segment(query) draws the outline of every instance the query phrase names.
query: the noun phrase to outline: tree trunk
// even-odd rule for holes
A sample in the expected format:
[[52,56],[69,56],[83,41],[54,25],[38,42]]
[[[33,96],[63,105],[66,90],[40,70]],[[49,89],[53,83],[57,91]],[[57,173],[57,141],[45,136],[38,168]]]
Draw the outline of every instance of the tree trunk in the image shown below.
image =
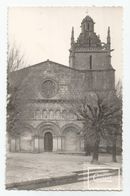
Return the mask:
[[117,162],[116,155],[116,136],[113,136],[113,140],[112,153],[112,160],[113,162]]
[[92,163],[97,163],[98,162],[99,152],[99,146],[100,140],[101,139],[97,138],[94,146],[93,149]]

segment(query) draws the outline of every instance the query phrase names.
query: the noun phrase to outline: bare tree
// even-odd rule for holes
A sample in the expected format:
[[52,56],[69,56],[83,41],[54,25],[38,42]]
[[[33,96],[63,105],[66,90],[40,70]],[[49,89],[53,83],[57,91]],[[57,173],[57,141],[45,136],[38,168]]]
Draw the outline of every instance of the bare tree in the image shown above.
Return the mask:
[[20,103],[18,101],[19,91],[20,93],[20,87],[16,86],[18,87],[13,86],[11,81],[12,73],[20,68],[25,64],[24,60],[24,56],[20,53],[19,49],[16,48],[15,45],[13,46],[8,46],[8,50],[7,67],[7,132],[12,136],[17,134],[16,129],[19,130],[16,128],[18,124],[18,121],[19,109]]
[[22,55],[20,51],[16,46],[15,48],[15,44],[12,46],[8,45],[8,49],[7,62],[7,66],[8,66],[7,68],[8,74],[13,71],[15,71],[22,67],[22,65],[23,67],[25,63],[24,60],[24,55]]

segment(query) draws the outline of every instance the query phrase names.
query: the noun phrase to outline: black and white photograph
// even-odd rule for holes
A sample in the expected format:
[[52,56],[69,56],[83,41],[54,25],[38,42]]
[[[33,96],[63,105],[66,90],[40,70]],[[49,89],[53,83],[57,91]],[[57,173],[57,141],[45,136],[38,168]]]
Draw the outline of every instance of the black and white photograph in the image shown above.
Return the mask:
[[123,23],[123,8],[120,6],[115,7],[109,6],[98,7],[94,6],[47,7],[24,7],[8,7],[7,14],[7,102],[6,139],[6,175],[5,184],[6,190],[61,191],[82,191],[101,190],[122,191],[122,174],[123,176],[122,163],[123,142],[122,135],[123,131],[122,126],[122,105],[123,51]]

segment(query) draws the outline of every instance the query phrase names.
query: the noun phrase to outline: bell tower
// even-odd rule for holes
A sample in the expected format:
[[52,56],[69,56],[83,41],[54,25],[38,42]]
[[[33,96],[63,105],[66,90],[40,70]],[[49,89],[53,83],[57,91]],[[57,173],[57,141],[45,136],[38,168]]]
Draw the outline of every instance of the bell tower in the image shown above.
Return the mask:
[[72,28],[71,41],[71,46],[70,50],[69,63],[70,67],[80,70],[99,70],[110,69],[112,68],[111,63],[111,56],[110,54],[112,50],[111,49],[110,26],[109,28],[108,26],[107,38],[107,42],[105,43],[101,42],[99,35],[96,34],[94,30],[94,27],[95,23],[91,17],[89,16],[87,16],[82,20],[81,25],[81,32],[76,42],[74,39],[74,28]]
[[81,29],[83,34],[86,32],[94,32],[94,23],[92,19],[88,16],[86,16],[83,20],[81,24]]

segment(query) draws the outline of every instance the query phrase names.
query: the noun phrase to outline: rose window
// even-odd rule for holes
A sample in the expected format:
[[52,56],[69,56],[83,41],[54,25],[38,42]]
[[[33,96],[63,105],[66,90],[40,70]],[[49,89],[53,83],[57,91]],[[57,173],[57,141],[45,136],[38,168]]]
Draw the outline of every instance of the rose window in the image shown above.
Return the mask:
[[43,82],[41,86],[42,95],[47,98],[51,98],[51,97],[55,96],[57,89],[56,83],[54,81],[50,80],[47,80]]

